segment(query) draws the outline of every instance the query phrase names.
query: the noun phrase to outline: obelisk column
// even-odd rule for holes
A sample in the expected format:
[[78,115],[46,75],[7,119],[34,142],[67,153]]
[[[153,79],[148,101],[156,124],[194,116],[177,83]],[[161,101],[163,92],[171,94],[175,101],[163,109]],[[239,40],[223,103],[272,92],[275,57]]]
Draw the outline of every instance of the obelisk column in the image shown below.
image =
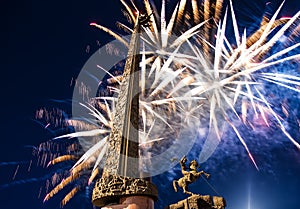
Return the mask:
[[107,158],[102,176],[96,183],[93,193],[92,201],[94,205],[105,208],[118,209],[127,208],[138,209],[136,208],[150,209],[154,209],[154,200],[157,199],[157,189],[151,182],[141,178],[141,172],[139,168],[139,135],[138,131],[139,127],[139,74],[140,52],[140,34],[141,25],[148,25],[148,21],[149,17],[145,16],[139,16],[135,24],[134,31],[131,38],[128,54],[126,61],[115,112],[113,122],[112,130],[109,139],[109,147],[107,153]]

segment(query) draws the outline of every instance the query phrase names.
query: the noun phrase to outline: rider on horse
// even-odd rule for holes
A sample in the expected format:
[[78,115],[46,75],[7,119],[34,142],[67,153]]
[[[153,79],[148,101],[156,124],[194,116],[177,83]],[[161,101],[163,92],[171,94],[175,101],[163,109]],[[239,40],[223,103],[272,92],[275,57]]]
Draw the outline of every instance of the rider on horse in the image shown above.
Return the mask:
[[181,169],[183,176],[183,177],[178,180],[174,180],[173,182],[173,186],[176,193],[177,192],[177,188],[176,183],[177,183],[179,187],[183,188],[183,191],[184,193],[192,195],[193,193],[189,191],[188,190],[188,185],[194,182],[203,174],[208,178],[211,175],[203,171],[199,171],[198,173],[197,168],[199,168],[200,167],[196,160],[192,160],[189,165],[189,172],[186,165],[187,159],[185,155],[180,161]]

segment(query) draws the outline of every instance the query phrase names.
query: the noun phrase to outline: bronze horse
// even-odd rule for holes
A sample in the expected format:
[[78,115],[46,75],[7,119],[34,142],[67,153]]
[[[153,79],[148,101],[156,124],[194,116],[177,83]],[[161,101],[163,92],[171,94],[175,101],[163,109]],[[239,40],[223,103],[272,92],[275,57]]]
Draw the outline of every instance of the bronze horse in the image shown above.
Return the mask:
[[185,155],[180,161],[181,169],[183,176],[183,177],[178,180],[174,180],[173,182],[173,186],[176,193],[177,191],[177,185],[182,188],[184,193],[192,195],[194,194],[188,190],[188,185],[194,182],[203,174],[208,178],[211,175],[203,171],[199,171],[198,173],[197,168],[199,168],[200,167],[196,160],[192,160],[189,165],[189,172],[186,165],[187,159]]

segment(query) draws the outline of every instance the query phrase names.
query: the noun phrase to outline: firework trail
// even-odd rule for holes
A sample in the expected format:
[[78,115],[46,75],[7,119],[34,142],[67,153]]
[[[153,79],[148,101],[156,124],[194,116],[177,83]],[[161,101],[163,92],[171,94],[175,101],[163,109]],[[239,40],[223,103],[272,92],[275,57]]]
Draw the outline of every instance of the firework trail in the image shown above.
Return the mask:
[[[222,0],[211,1],[206,0],[201,4],[195,0],[190,1],[181,0],[177,3],[170,18],[166,18],[166,1],[162,0],[160,12],[147,0],[143,0],[144,8],[140,9],[132,3],[128,5],[125,1],[119,0],[125,8],[126,15],[133,24],[137,19],[137,15],[143,11],[150,16],[150,27],[144,27],[141,35],[140,92],[140,146],[142,155],[147,156],[159,152],[164,152],[170,144],[180,144],[183,140],[178,130],[182,131],[186,137],[204,129],[204,136],[197,139],[204,142],[199,157],[201,162],[206,161],[213,153],[227,130],[232,130],[245,149],[254,165],[258,170],[258,166],[248,146],[247,141],[241,130],[241,126],[256,128],[254,120],[258,120],[267,127],[277,127],[300,150],[300,144],[288,131],[284,123],[284,119],[274,106],[272,99],[266,89],[270,85],[287,89],[299,93],[300,78],[295,71],[288,74],[281,72],[277,66],[285,62],[300,59],[300,54],[293,53],[300,45],[294,41],[298,37],[299,29],[298,23],[300,12],[290,18],[277,19],[282,5],[278,9],[271,18],[264,17],[258,30],[249,32],[245,29],[241,32],[237,23],[232,2],[225,8]],[[98,69],[104,71],[109,75],[106,79],[105,96],[89,97],[86,103],[80,103],[94,119],[65,119],[65,125],[74,127],[76,132],[58,136],[55,141],[65,138],[79,138],[82,147],[87,149],[82,153],[70,142],[68,151],[51,156],[43,156],[41,161],[49,166],[66,161],[76,161],[69,171],[69,175],[56,185],[45,197],[45,202],[69,184],[75,185],[62,201],[62,205],[66,204],[74,195],[92,181],[99,174],[104,163],[110,132],[112,126],[119,85],[122,81],[122,76],[108,69],[104,69],[99,62]],[[91,25],[103,30],[128,47],[128,40],[107,28],[94,22]],[[289,37],[288,41],[291,45],[272,53],[283,37]],[[234,40],[229,40],[226,34],[228,27],[230,15]],[[118,22],[119,27],[130,33],[134,32],[130,27]],[[88,94],[88,87],[82,86],[81,90],[83,94]],[[283,106],[282,111],[287,115],[289,111]],[[49,150],[49,146],[44,149]]]

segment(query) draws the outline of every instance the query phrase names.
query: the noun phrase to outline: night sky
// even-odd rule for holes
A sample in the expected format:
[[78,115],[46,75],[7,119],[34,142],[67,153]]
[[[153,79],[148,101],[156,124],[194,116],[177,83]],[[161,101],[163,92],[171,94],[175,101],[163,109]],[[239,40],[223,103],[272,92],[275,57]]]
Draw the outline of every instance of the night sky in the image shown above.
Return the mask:
[[[98,0],[78,1],[61,1],[13,0],[0,3],[0,43],[1,95],[1,129],[0,164],[0,209],[29,208],[59,208],[59,196],[43,204],[43,196],[38,198],[40,188],[45,184],[45,177],[47,170],[32,164],[30,172],[28,172],[29,162],[32,158],[32,147],[51,138],[51,134],[34,120],[36,110],[43,107],[64,109],[67,113],[71,112],[70,107],[66,101],[71,99],[73,89],[71,83],[72,79],[76,77],[87,60],[98,48],[112,39],[109,35],[90,26],[89,23],[96,22],[117,30],[115,23],[118,19],[126,22],[120,11],[121,5],[118,0],[102,1]],[[299,209],[300,197],[300,152],[286,153],[276,149],[273,153],[279,161],[271,165],[274,175],[256,171],[248,162],[234,172],[230,167],[232,162],[225,162],[224,169],[232,170],[220,180],[213,179],[212,183],[218,188],[218,192],[228,200],[228,209]],[[257,0],[252,4],[242,2],[238,10],[246,25],[245,15],[261,13],[254,5],[262,5],[261,1]],[[296,13],[300,8],[299,0],[287,0],[281,16],[290,16]],[[87,198],[83,201],[85,194],[80,194],[65,208],[92,208]],[[177,202],[181,196],[175,195],[173,199],[167,202]],[[279,1],[270,0],[275,8],[279,5]],[[248,208],[249,195],[251,200],[251,207]],[[162,187],[162,194],[169,195]],[[212,193],[211,188],[207,188],[207,193]],[[287,145],[291,149],[296,149],[292,146]],[[249,168],[249,173],[245,167]]]

